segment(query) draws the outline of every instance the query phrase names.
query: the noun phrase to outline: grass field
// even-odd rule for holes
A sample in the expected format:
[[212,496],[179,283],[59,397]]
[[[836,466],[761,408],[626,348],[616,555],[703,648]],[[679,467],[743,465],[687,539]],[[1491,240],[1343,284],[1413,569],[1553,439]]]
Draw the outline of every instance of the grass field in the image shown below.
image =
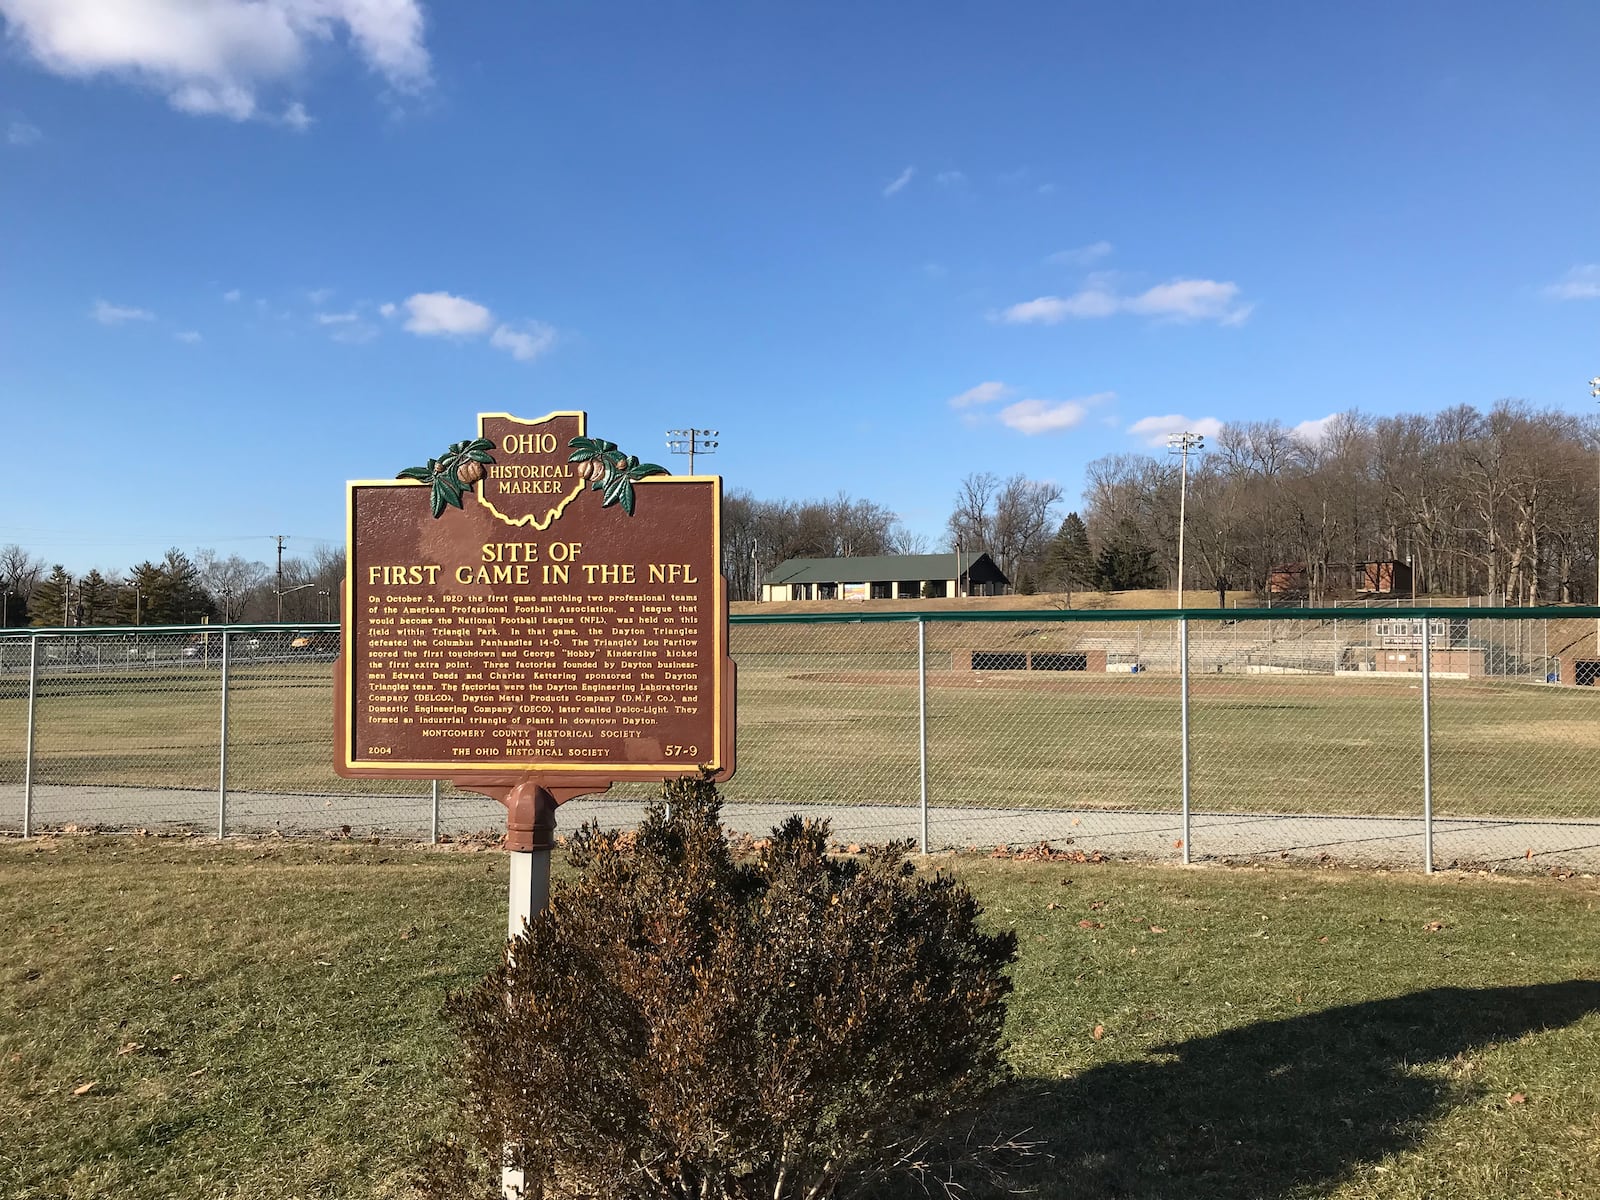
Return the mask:
[[[1080,627],[930,626],[929,719],[930,800],[935,805],[1047,809],[1086,808],[1173,809],[1179,804],[1179,687],[1174,675],[975,672],[949,669],[959,647],[1080,645],[1091,634]],[[739,773],[727,791],[730,799],[843,804],[914,804],[919,796],[915,628],[903,625],[737,626]],[[1192,686],[1192,799],[1199,811],[1414,816],[1421,808],[1420,690],[1415,678],[1197,673]],[[1598,817],[1600,808],[1578,782],[1600,776],[1600,693],[1501,681],[1439,679],[1434,684],[1435,812],[1458,816]],[[36,783],[215,789],[220,735],[218,673],[202,667],[46,675],[37,704]],[[331,771],[332,671],[327,663],[242,665],[231,674],[228,786],[233,791],[361,792],[373,784],[340,779]],[[21,781],[26,703],[15,682],[0,698],[0,783]],[[1153,654],[1171,641],[1164,628],[1145,643]],[[385,782],[386,791],[420,786]]]
[[[1013,1181],[1047,1200],[1206,1198],[1210,1200],[1483,1200],[1600,1196],[1600,942],[1600,885],[1590,878],[1530,881],[1468,875],[1425,878],[1303,870],[1201,870],[954,859],[952,865],[985,902],[988,922],[1017,930],[1021,947],[1007,1032],[1016,1079],[978,1119],[978,1131],[1024,1131],[1042,1146]],[[449,1129],[449,1089],[439,1066],[452,1047],[439,1003],[493,962],[504,917],[504,857],[382,846],[224,845],[139,838],[0,842],[0,1198],[18,1200],[406,1197],[418,1147]]]

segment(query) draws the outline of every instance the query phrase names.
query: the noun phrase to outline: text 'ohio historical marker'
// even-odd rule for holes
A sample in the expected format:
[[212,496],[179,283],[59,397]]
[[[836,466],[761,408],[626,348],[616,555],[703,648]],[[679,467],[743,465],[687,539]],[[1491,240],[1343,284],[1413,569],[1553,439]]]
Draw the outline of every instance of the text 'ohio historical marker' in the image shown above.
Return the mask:
[[733,666],[728,657],[726,587],[720,572],[720,479],[672,477],[587,434],[585,413],[565,412],[530,421],[496,413],[479,416],[479,436],[395,480],[353,482],[348,489],[347,565],[338,700],[338,771],[353,776],[444,778],[504,800],[509,786],[527,782],[565,797],[603,789],[612,782],[688,774],[705,767],[725,779],[733,770]]

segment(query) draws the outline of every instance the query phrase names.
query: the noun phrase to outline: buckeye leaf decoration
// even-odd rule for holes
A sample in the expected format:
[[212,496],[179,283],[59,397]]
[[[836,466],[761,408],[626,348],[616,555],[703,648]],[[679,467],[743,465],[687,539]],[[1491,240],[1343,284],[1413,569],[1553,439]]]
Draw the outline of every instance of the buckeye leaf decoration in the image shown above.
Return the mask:
[[485,475],[484,466],[496,462],[490,453],[495,447],[491,440],[480,438],[452,444],[441,457],[429,459],[426,467],[409,467],[398,473],[397,478],[410,479],[430,485],[431,514],[437,519],[448,505],[462,509],[462,495]]
[[660,464],[641,462],[637,456],[630,456],[620,450],[615,443],[601,439],[574,437],[569,443],[572,452],[568,461],[578,464],[579,477],[589,482],[591,489],[602,492],[602,507],[619,504],[627,515],[633,516],[636,500],[634,483],[649,476],[669,474]]

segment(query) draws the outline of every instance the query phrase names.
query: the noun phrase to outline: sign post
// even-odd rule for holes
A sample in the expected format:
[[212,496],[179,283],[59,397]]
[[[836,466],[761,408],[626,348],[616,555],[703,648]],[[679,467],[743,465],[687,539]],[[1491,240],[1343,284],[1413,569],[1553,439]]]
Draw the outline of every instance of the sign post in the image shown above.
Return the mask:
[[706,771],[725,780],[734,770],[734,667],[728,653],[726,583],[721,574],[719,477],[676,477],[588,434],[586,413],[556,412],[535,420],[481,413],[478,434],[392,480],[353,481],[347,488],[347,575],[341,598],[341,655],[335,675],[336,771],[347,777],[450,779],[457,787],[493,797],[506,807],[511,872],[508,936],[515,936],[546,904],[557,807],[571,798],[605,791],[615,782],[656,780]]

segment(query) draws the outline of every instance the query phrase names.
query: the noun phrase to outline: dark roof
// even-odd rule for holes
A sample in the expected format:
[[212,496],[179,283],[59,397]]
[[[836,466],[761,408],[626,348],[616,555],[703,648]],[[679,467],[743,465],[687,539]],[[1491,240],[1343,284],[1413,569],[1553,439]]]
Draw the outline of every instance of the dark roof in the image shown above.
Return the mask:
[[[958,554],[939,554],[872,556],[812,559],[796,558],[779,564],[764,574],[763,583],[771,584],[929,580],[957,578]],[[997,579],[1005,579],[986,553],[962,553],[959,558],[962,574],[968,574],[980,563],[985,563]]]

